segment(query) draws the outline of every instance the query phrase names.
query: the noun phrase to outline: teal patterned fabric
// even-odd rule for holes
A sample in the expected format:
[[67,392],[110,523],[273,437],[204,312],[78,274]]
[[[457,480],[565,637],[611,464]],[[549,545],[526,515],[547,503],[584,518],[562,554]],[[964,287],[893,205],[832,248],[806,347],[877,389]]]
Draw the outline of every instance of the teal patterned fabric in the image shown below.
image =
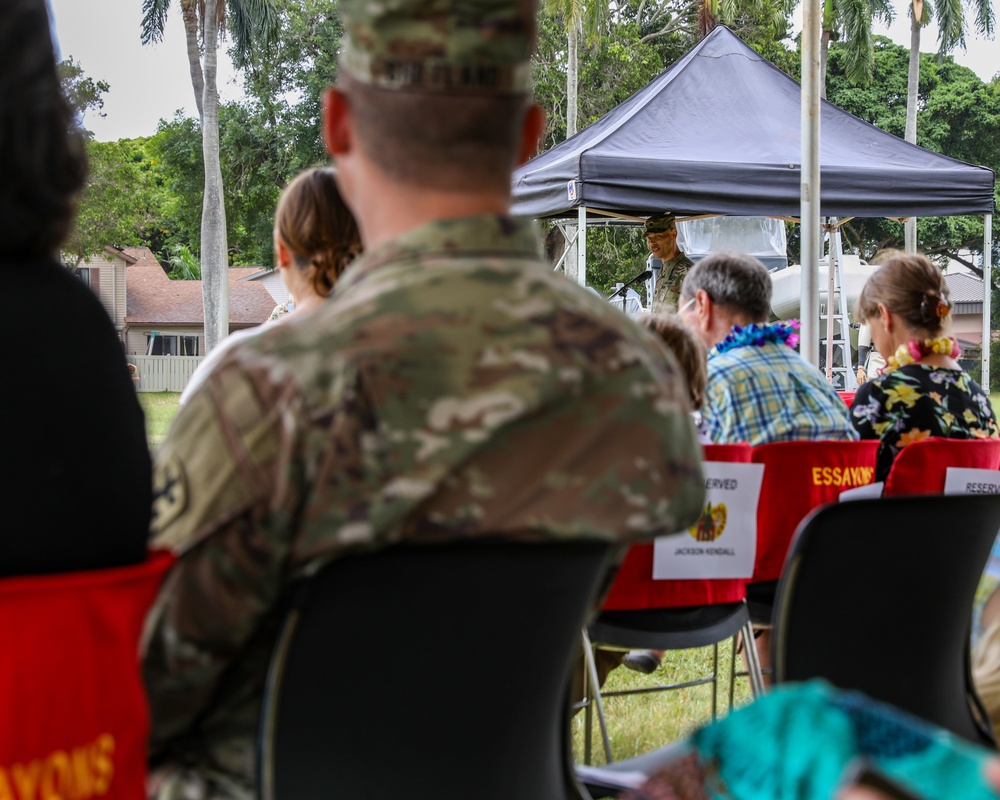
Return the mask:
[[766,696],[726,718],[695,733],[690,740],[710,776],[708,797],[744,800],[828,800],[835,797],[846,767],[856,758],[865,757],[884,774],[927,800],[996,800],[996,795],[986,786],[982,774],[984,762],[991,754],[888,706],[879,704],[858,693],[837,691],[824,682],[815,682],[779,687]]

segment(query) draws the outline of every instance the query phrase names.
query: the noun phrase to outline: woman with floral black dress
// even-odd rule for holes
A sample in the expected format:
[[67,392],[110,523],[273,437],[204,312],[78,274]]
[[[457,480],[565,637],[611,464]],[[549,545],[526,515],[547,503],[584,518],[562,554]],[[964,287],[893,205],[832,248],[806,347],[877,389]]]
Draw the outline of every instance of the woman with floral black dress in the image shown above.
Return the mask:
[[1000,432],[986,393],[958,364],[959,348],[949,334],[951,305],[941,272],[923,255],[891,250],[861,291],[855,316],[870,325],[875,346],[880,353],[889,354],[883,374],[859,388],[851,410],[852,421],[862,438],[881,440],[877,458],[876,480],[884,481],[899,450],[909,443],[931,437],[959,439],[997,437]]

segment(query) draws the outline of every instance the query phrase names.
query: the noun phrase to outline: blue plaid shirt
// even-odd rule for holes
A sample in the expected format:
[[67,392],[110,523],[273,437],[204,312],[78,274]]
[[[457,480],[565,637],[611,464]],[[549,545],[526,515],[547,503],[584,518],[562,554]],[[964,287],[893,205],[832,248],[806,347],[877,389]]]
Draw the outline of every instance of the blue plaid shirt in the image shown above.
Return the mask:
[[709,356],[706,393],[702,412],[707,438],[714,443],[748,442],[752,445],[791,440],[853,440],[858,438],[846,405],[823,375],[785,344],[767,343],[762,346],[739,347]]

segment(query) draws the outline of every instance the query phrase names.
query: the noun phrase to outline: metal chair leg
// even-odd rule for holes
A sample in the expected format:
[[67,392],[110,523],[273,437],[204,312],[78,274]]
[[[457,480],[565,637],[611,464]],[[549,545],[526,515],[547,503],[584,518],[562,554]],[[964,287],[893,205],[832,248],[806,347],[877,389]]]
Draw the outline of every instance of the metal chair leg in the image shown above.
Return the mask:
[[[593,652],[593,647],[585,628],[582,635],[584,646],[586,665],[591,685],[593,703],[597,711],[599,725],[607,764],[611,764],[613,760],[604,712],[598,677]],[[590,724],[588,719],[587,735],[589,736]],[[592,697],[588,694],[588,700]],[[588,703],[588,711],[591,704]]]
[[764,686],[763,677],[756,647],[752,624],[748,621],[742,629],[744,641],[744,651],[746,654],[752,694],[755,699],[763,695],[766,691]]
[[717,641],[713,646],[713,666],[711,686],[712,686],[712,720],[714,723],[717,719],[717,697],[718,687],[719,665],[719,650]]
[[731,650],[730,671],[729,682],[728,705],[728,713],[732,713],[734,708],[735,680],[737,675],[736,662],[738,655],[737,651],[738,635],[734,635],[731,640]]
[[581,702],[584,708],[584,764],[590,767],[592,758],[592,718],[593,700],[590,687],[590,664],[593,659],[593,654],[585,629],[581,641],[581,646],[583,662],[582,675],[582,697]]

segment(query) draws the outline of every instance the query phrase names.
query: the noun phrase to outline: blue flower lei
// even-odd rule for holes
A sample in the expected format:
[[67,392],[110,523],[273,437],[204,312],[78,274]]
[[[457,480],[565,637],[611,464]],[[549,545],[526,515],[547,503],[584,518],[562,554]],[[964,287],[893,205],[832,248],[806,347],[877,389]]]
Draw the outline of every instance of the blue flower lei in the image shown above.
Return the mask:
[[800,326],[798,319],[791,319],[784,322],[778,322],[766,325],[760,325],[753,323],[746,326],[734,325],[728,335],[711,350],[710,355],[716,355],[740,347],[754,346],[759,347],[769,343],[782,343],[792,348],[796,347],[799,341],[799,334],[795,332]]

